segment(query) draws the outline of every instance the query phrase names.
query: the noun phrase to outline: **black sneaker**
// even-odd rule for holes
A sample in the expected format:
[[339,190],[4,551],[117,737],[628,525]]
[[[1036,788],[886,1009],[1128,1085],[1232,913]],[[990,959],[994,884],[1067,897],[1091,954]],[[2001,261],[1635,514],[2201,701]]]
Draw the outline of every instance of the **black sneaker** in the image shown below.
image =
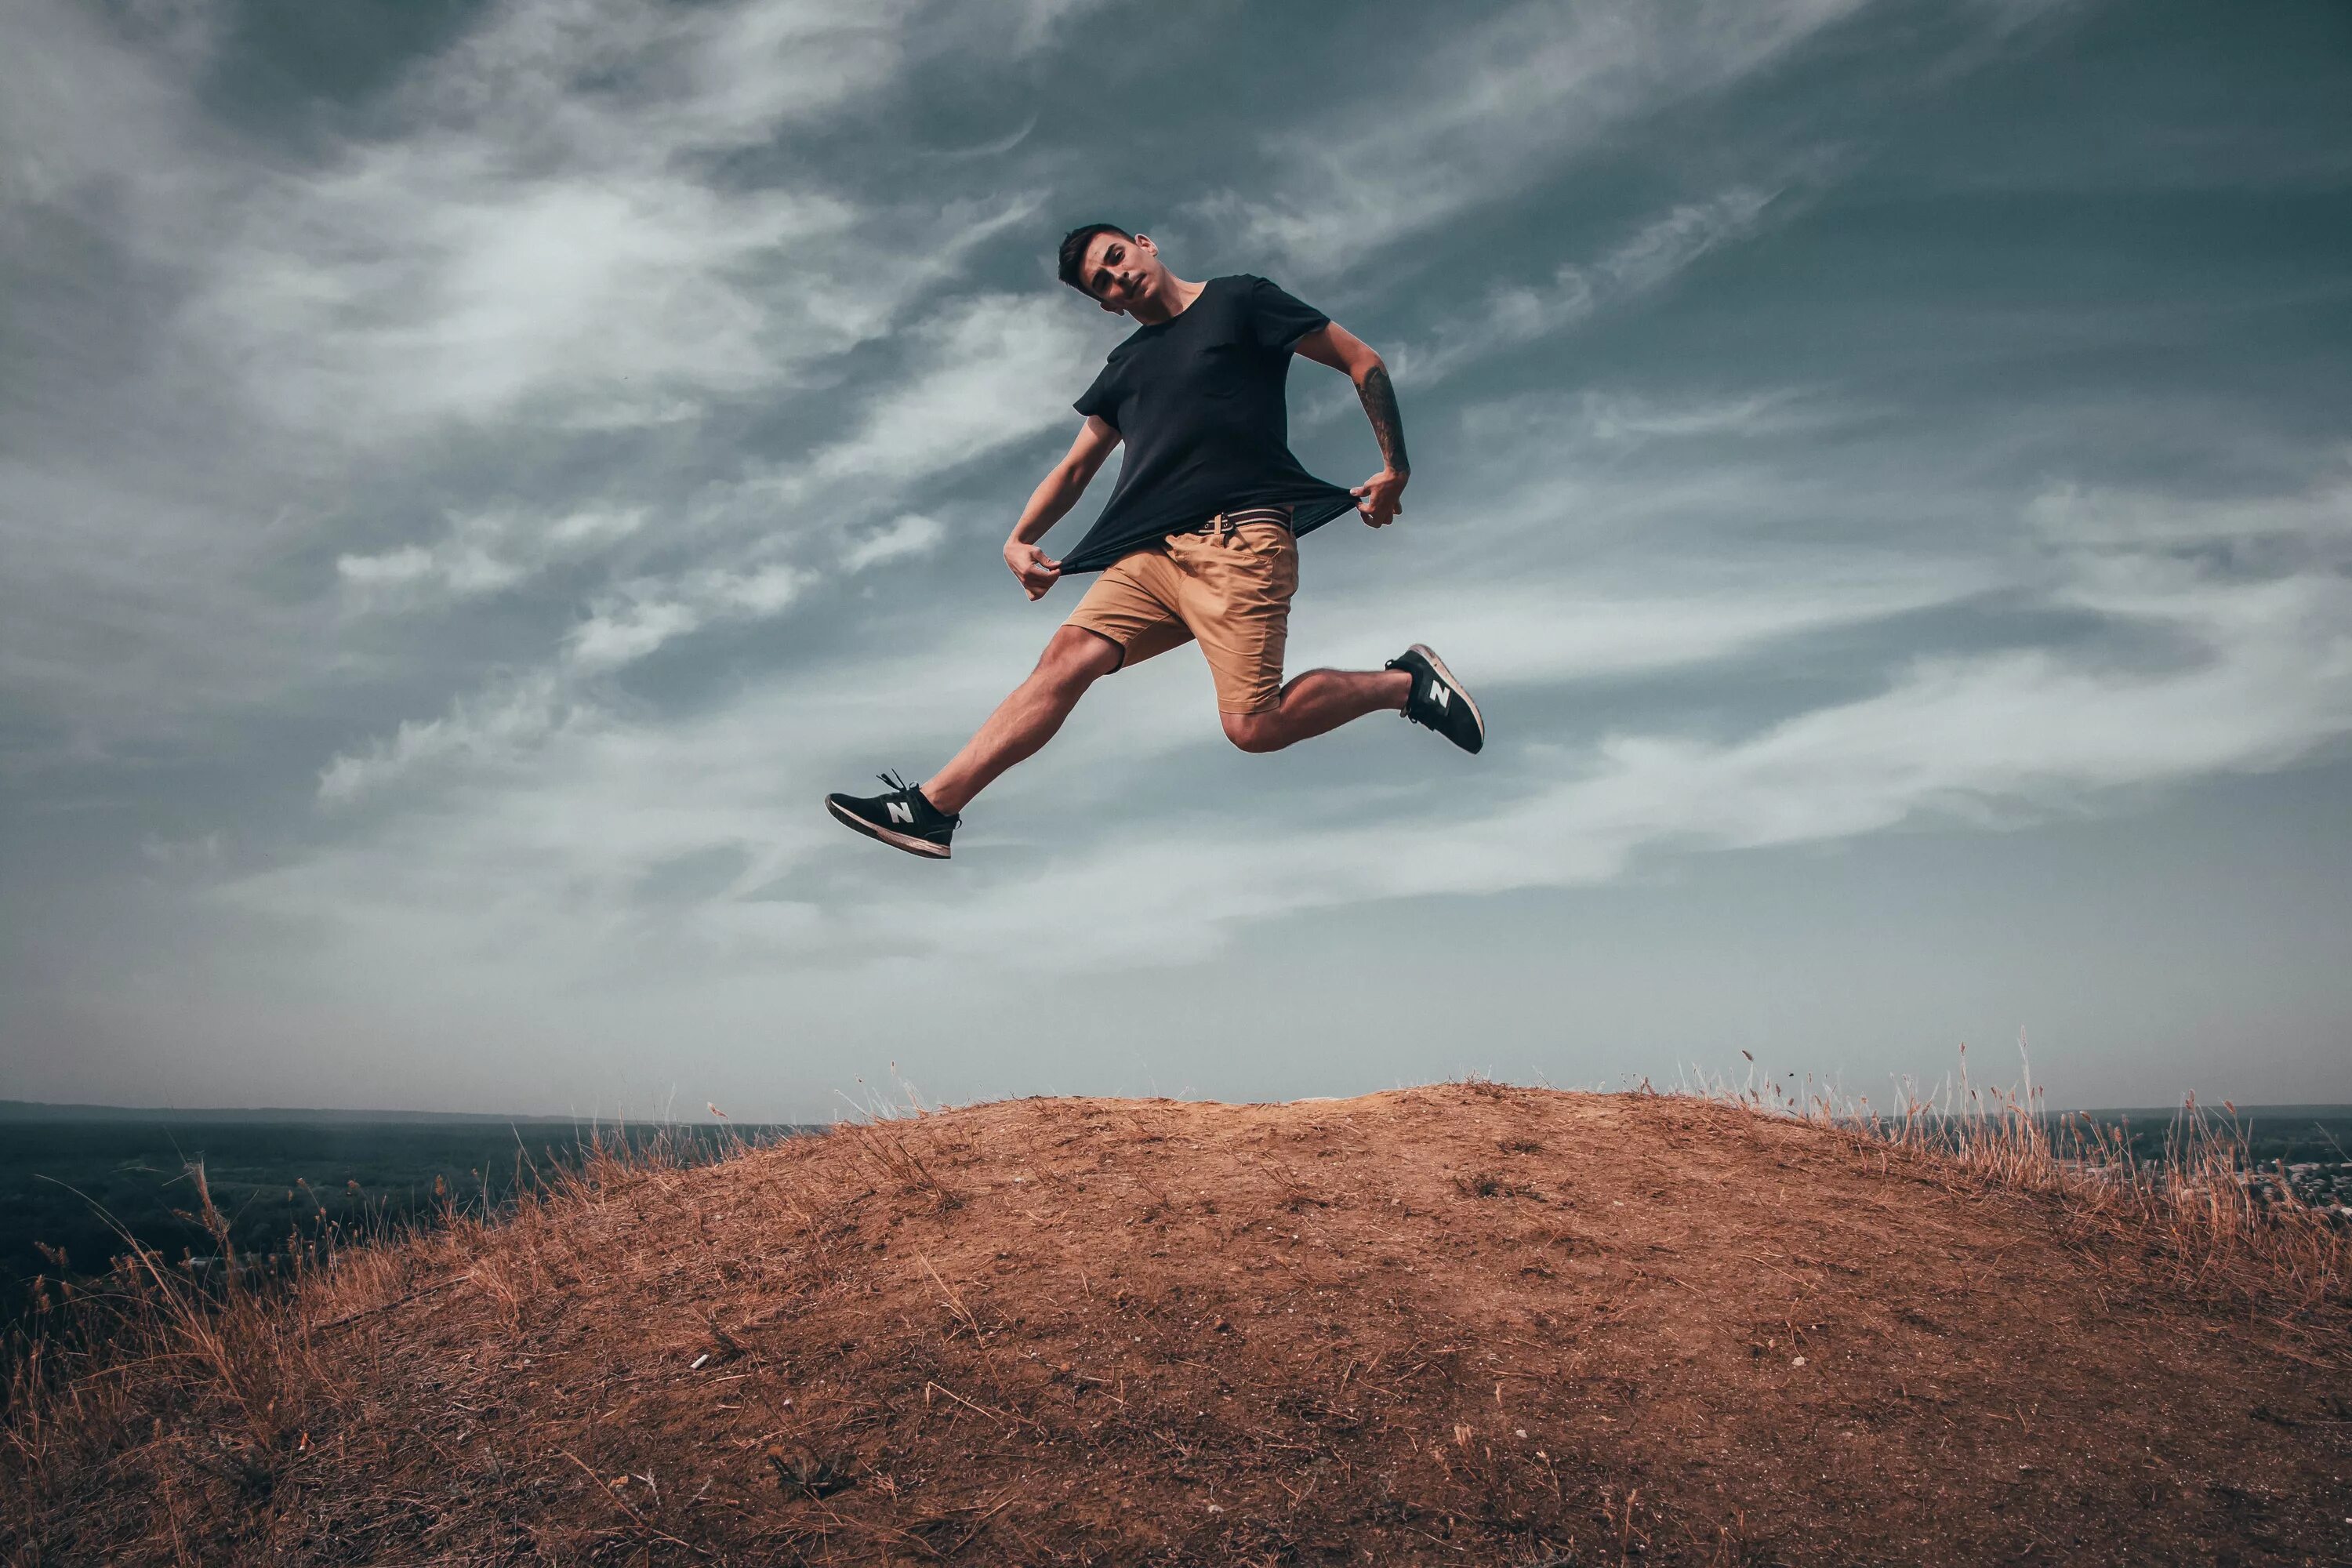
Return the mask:
[[939,812],[916,786],[887,773],[878,775],[891,791],[875,797],[856,797],[833,793],[825,797],[825,806],[835,817],[852,829],[915,855],[939,858],[950,858],[950,839],[961,817]]
[[1475,702],[1433,651],[1424,645],[1414,644],[1402,655],[1387,662],[1385,668],[1407,670],[1414,678],[1403,717],[1439,732],[1467,752],[1475,753],[1484,747],[1485,727]]

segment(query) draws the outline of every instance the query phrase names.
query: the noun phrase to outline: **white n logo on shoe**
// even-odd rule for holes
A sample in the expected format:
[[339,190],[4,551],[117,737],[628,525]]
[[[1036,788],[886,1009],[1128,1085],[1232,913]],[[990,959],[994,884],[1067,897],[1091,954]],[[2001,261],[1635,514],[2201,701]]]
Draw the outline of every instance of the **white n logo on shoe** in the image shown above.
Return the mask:
[[1448,689],[1439,681],[1432,680],[1429,700],[1435,708],[1442,711],[1447,708],[1449,698]]
[[909,805],[899,801],[887,802],[887,810],[889,820],[895,824],[912,825],[915,819]]

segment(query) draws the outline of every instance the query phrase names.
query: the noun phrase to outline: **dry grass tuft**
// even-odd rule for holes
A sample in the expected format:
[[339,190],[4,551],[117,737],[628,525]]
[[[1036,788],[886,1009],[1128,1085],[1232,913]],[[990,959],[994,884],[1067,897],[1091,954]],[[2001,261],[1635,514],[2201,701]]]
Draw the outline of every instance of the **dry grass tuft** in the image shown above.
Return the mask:
[[2260,1194],[2243,1126],[2231,1103],[2218,1115],[2189,1097],[2172,1119],[2158,1159],[2141,1158],[2127,1126],[2104,1123],[2082,1112],[2050,1114],[2028,1070],[2016,1087],[1979,1088],[1970,1082],[1964,1046],[1958,1073],[1930,1092],[1907,1085],[1892,1111],[1822,1089],[1790,1096],[1777,1085],[1698,1080],[1697,1095],[1767,1115],[1797,1119],[1847,1139],[1864,1153],[1923,1161],[1956,1179],[2054,1198],[2072,1220],[2162,1257],[2173,1288],[2261,1313],[2305,1313],[2352,1307],[2352,1229],[2325,1209],[2301,1201],[2284,1180],[2273,1196]]
[[[576,1164],[541,1173],[536,1187],[503,1209],[467,1211],[447,1201],[428,1226],[326,1232],[288,1248],[288,1268],[268,1274],[238,1252],[199,1161],[185,1168],[197,1206],[181,1214],[210,1236],[218,1260],[170,1259],[117,1226],[124,1249],[96,1279],[36,1282],[34,1311],[8,1345],[5,1399],[0,1413],[0,1550],[10,1565],[84,1560],[46,1555],[24,1527],[107,1473],[143,1481],[164,1508],[140,1557],[179,1564],[226,1561],[182,1519],[211,1503],[265,1506],[289,1468],[317,1458],[310,1433],[365,1411],[368,1398],[334,1352],[355,1326],[456,1287],[471,1286],[509,1331],[519,1331],[539,1302],[583,1282],[581,1217],[609,1210],[616,1194],[643,1193],[709,1156],[687,1141],[658,1136],[632,1142],[597,1138]],[[738,1137],[719,1151],[727,1158],[755,1146]]]

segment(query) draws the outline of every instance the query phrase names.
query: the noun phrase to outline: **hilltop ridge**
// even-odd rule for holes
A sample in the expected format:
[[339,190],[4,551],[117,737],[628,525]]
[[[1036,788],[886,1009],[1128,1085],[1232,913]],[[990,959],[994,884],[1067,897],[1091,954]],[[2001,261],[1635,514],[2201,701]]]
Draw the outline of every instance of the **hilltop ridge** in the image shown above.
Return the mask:
[[2061,1205],[1808,1123],[1683,1097],[1583,1095],[1469,1083],[1285,1106],[1088,1100],[1013,1100],[835,1130],[699,1168],[610,1167],[559,1200],[351,1259],[278,1318],[244,1392],[165,1398],[105,1449],[48,1466],[10,1562],[858,1563],[2333,1563],[2352,1552],[2352,1376],[2340,1312],[2289,1327],[2191,1300],[2153,1250],[2070,1223]]

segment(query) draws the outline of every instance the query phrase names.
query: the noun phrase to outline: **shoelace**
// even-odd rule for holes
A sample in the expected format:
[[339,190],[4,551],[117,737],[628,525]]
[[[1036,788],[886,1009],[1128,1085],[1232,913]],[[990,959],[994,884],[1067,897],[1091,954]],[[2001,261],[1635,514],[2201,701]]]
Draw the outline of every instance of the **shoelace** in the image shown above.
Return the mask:
[[[914,796],[919,787],[906,781],[894,771],[886,771],[877,775],[892,792]],[[945,819],[950,826],[960,826],[961,820],[960,815],[942,813],[930,804],[927,796],[922,798],[925,805],[937,816]]]

